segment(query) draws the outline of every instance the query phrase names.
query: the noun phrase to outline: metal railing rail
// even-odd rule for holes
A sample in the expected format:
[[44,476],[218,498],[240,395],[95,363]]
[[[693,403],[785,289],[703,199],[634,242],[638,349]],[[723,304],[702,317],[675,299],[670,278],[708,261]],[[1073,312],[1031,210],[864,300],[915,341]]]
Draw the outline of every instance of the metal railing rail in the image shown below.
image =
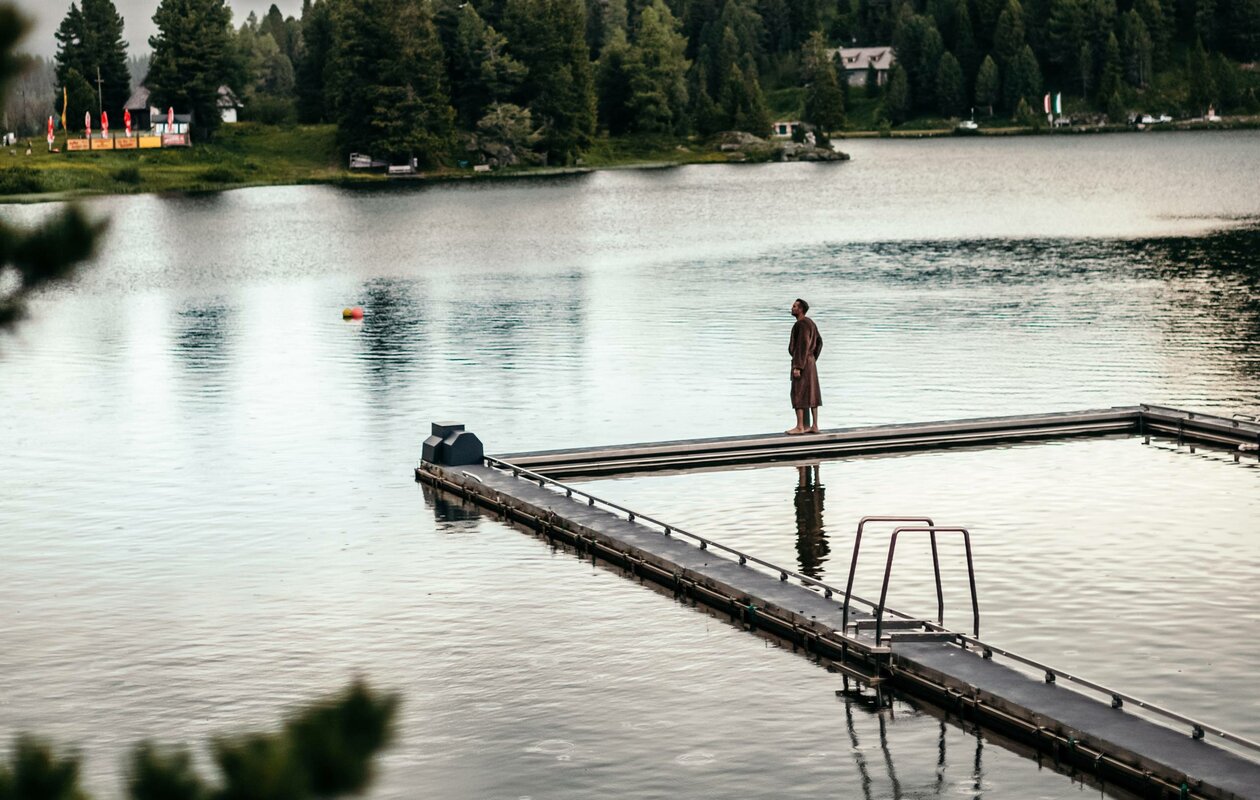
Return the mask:
[[963,536],[968,572],[973,613],[973,636],[979,637],[979,617],[978,602],[969,532],[966,528],[930,525],[925,527],[897,527],[892,533],[890,541],[879,605],[876,611],[875,639],[877,647],[881,641],[883,615],[897,541],[900,534],[907,533],[928,533],[931,538],[932,552],[938,598],[938,624],[943,626],[943,600],[936,537],[936,533],[959,533]]
[[1046,683],[1056,683],[1057,679],[1063,679],[1073,684],[1110,696],[1112,707],[1118,709],[1127,703],[1181,724],[1190,726],[1192,738],[1202,739],[1208,734],[1260,753],[1260,742],[1253,741],[1154,704],[1053,667],[1006,649],[989,644],[976,637],[955,633],[960,641],[981,649],[982,654],[987,658],[997,654],[1043,672]]
[[[895,609],[883,608],[888,615],[919,622],[928,630],[952,635],[965,647],[970,646],[980,650],[985,659],[996,654],[1042,672],[1046,683],[1055,683],[1059,679],[1109,696],[1113,708],[1120,709],[1126,703],[1173,722],[1190,726],[1192,739],[1203,739],[1208,734],[1260,754],[1260,743],[1253,741],[1138,698],[1126,693],[1120,692],[1014,652],[985,642],[976,635],[969,635],[950,630],[940,623],[916,619]],[[777,565],[598,497],[584,491],[493,457],[485,456],[484,463],[492,468],[508,471],[516,478],[527,478],[545,488],[550,485],[564,491],[567,497],[581,496],[591,506],[600,505],[626,515],[629,522],[641,520],[660,527],[666,536],[678,535],[697,541],[702,549],[712,548],[738,557],[740,565],[755,564],[778,573],[781,582],[793,577],[804,584],[820,587],[828,598],[842,591],[823,582]],[[863,604],[875,610],[882,606],[853,594],[845,589],[845,614],[850,600]],[[862,521],[920,521],[925,518],[867,517]],[[930,524],[924,528],[910,530],[946,530]],[[848,637],[843,628],[840,632],[842,640]],[[974,601],[974,571],[971,577]],[[978,627],[978,606],[975,610]],[[948,531],[963,531],[959,527]]]
[[[511,472],[514,478],[523,477],[537,483],[543,488],[553,486],[564,491],[566,497],[580,496],[591,506],[599,505],[625,515],[628,522],[645,522],[660,527],[667,538],[678,535],[698,542],[701,549],[713,549],[735,556],[741,566],[755,564],[778,574],[780,581],[795,579],[807,586],[815,586],[822,589],[825,597],[830,598],[837,594],[842,594],[846,597],[845,608],[846,615],[849,598],[874,610],[877,603],[852,594],[848,589],[842,590],[809,576],[781,567],[770,562],[638,512],[548,477],[487,455],[484,462],[490,467]],[[910,615],[891,609],[884,609],[891,615],[903,619],[913,619]]]

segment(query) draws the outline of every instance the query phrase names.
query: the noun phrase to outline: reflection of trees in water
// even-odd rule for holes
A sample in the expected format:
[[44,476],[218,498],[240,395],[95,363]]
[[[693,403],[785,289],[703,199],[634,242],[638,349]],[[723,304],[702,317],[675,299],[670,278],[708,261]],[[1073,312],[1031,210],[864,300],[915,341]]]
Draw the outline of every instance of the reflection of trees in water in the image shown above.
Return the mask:
[[823,510],[825,495],[825,488],[820,481],[818,464],[798,467],[798,482],[794,499],[797,529],[796,546],[800,573],[812,578],[821,579],[824,565],[828,558],[830,550],[823,522]]
[[228,306],[219,299],[211,302],[189,305],[178,312],[175,327],[173,351],[179,362],[189,371],[220,378],[226,371],[230,357],[229,336],[233,315]]
[[1250,375],[1260,375],[1260,363],[1253,356],[1260,347],[1260,226],[1226,229],[1204,237],[1177,237],[1121,243],[1129,248],[1131,257],[1157,277],[1166,281],[1184,281],[1184,289],[1175,296],[1177,302],[1221,321],[1219,349],[1238,355],[1229,362]]
[[404,385],[417,368],[418,363],[428,351],[430,340],[426,335],[426,309],[417,296],[415,283],[411,280],[383,279],[369,281],[362,290],[362,304],[367,308],[360,339],[363,355],[360,361],[374,391],[387,391],[395,385]]
[[[1183,332],[1233,355],[1228,364],[1248,376],[1260,375],[1260,363],[1249,355],[1260,347],[1260,225],[1250,224],[1200,235],[1129,239],[1065,239],[905,241],[830,245],[803,255],[807,262],[824,264],[823,270],[871,283],[929,287],[941,284],[965,288],[1008,287],[1009,293],[978,292],[970,301],[975,304],[934,320],[935,325],[967,327],[975,317],[987,314],[984,302],[1002,303],[1004,313],[1012,303],[1027,314],[1059,303],[1042,290],[1046,284],[1087,287],[1091,280],[1125,281],[1158,280],[1169,290],[1162,307],[1149,307],[1150,312],[1163,312],[1158,324],[1176,334]],[[1111,285],[1105,291],[1122,298],[1124,290]],[[1204,316],[1222,324],[1210,327],[1201,324]],[[1089,313],[1087,308],[1072,308],[1074,314]],[[1017,291],[1022,285],[1030,288],[1025,295]]]
[[524,366],[552,369],[575,363],[574,358],[580,354],[585,334],[585,302],[583,282],[580,275],[548,275],[540,277],[512,277],[494,280],[495,285],[477,293],[478,298],[493,298],[472,300],[452,315],[451,339],[464,341],[468,346],[459,355],[474,359],[497,370],[514,371]]

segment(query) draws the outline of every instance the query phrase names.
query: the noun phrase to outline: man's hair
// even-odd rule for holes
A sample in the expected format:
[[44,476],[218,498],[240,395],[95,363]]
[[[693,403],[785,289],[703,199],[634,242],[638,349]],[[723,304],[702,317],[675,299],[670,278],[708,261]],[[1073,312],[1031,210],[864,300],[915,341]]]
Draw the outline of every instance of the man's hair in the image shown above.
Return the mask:
[[808,313],[809,307],[809,303],[803,299],[797,297],[796,301],[800,306],[804,313]]

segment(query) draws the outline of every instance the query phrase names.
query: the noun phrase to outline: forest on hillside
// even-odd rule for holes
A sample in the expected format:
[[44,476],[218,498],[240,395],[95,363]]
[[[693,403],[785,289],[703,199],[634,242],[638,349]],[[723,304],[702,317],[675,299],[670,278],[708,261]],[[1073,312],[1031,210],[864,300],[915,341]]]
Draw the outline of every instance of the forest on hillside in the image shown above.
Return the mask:
[[[1256,59],[1260,58],[1260,0],[467,0],[306,0],[300,15],[286,17],[273,5],[266,15],[234,22],[224,0],[160,0],[144,78],[159,105],[194,112],[199,136],[212,136],[217,123],[217,88],[228,85],[243,102],[243,118],[272,124],[335,123],[342,149],[443,165],[477,150],[496,150],[521,163],[574,163],[599,135],[682,137],[735,129],[765,136],[776,116],[804,120],[822,133],[961,117],[971,112],[1036,123],[1044,92],[1062,93],[1068,110],[1120,119],[1132,109],[1190,115],[1258,112]],[[41,108],[20,118],[38,120],[68,99],[68,119],[82,119],[84,111],[119,110],[133,84],[120,17],[111,0],[72,3],[57,35],[58,51],[53,65],[34,63],[32,84],[9,99],[10,125],[16,102]],[[883,81],[873,74],[852,87],[834,56],[837,47],[892,45],[897,63]]]

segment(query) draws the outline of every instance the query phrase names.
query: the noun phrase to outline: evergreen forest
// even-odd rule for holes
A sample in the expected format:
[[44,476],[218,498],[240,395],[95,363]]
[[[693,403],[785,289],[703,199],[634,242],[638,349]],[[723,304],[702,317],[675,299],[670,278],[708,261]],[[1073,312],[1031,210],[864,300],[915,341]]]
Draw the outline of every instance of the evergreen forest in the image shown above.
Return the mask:
[[[802,120],[822,134],[926,125],[968,117],[1044,125],[1043,93],[1061,94],[1066,115],[1120,123],[1134,110],[1194,116],[1259,113],[1257,61],[1260,57],[1260,0],[305,0],[300,16],[284,16],[274,4],[266,15],[235,22],[224,0],[160,0],[146,76],[130,76],[122,21],[111,0],[72,3],[57,35],[54,104],[68,104],[70,124],[99,107],[120,112],[133,78],[144,78],[158,106],[194,112],[198,137],[214,136],[218,87],[226,85],[240,98],[243,118],[271,124],[333,124],[342,150],[437,167],[497,152],[505,163],[574,164],[600,136],[703,137],[732,129],[765,137],[776,119]],[[852,74],[836,56],[839,47],[893,47],[896,59],[891,71]]]

